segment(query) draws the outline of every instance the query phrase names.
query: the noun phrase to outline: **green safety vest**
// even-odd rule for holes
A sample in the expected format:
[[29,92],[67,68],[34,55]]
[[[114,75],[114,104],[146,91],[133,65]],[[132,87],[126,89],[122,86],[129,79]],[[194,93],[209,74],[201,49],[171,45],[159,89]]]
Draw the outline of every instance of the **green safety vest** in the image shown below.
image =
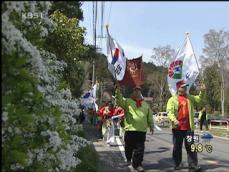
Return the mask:
[[[200,120],[202,116],[202,111],[200,111],[199,114],[198,119]],[[206,112],[206,120],[208,120],[208,114]]]

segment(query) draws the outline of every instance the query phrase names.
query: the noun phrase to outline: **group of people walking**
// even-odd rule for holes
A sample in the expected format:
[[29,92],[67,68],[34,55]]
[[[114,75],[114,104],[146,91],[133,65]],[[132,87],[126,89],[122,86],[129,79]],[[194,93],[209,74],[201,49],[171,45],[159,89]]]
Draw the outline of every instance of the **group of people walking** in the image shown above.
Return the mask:
[[[153,135],[154,131],[154,125],[151,108],[148,104],[144,99],[141,93],[141,86],[135,86],[132,91],[132,95],[128,98],[123,97],[119,84],[116,84],[115,98],[116,106],[111,102],[101,107],[97,113],[100,118],[101,123],[100,128],[103,137],[107,136],[105,140],[107,144],[111,145],[115,144],[115,124],[120,123],[124,130],[125,154],[127,161],[127,165],[132,167],[138,171],[144,171],[142,164],[144,154],[145,144],[147,130],[148,128]],[[188,157],[188,163],[189,171],[192,172],[203,171],[198,165],[197,151],[191,151],[191,146],[194,142],[194,105],[201,103],[205,90],[205,85],[202,85],[199,95],[194,96],[187,93],[187,84],[183,82],[178,82],[176,86],[177,86],[177,94],[173,96],[168,100],[167,105],[167,109],[168,117],[172,125],[173,149],[172,155],[174,162],[174,170],[181,170],[182,168],[181,164],[182,158],[182,146],[184,141]],[[200,119],[206,119],[206,112],[202,111]],[[187,136],[191,136],[192,140],[187,140]]]

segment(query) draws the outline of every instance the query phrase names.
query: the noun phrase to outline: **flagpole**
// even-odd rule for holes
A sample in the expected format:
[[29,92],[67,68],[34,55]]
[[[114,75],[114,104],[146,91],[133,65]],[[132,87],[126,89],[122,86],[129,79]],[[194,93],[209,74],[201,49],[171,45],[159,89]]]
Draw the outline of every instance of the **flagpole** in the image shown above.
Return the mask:
[[201,74],[200,68],[198,62],[193,48],[192,43],[190,39],[190,32],[186,32],[185,34],[187,39],[188,38],[193,51],[194,56],[197,66],[198,69],[200,74],[201,81],[204,81],[204,79],[202,79]]
[[[111,55],[111,59],[113,55],[113,54],[110,42],[110,38],[109,41],[109,45],[110,49],[111,53],[110,51]],[[111,37],[108,30],[108,25],[106,25],[106,29],[109,36]],[[117,80],[116,73],[114,70],[115,78],[115,80]],[[115,66],[113,64],[114,68],[115,70]]]
[[190,34],[191,33],[187,32],[185,33],[187,38],[189,39],[193,52],[196,63],[199,71],[200,73],[200,68],[195,54],[191,41],[189,36]]

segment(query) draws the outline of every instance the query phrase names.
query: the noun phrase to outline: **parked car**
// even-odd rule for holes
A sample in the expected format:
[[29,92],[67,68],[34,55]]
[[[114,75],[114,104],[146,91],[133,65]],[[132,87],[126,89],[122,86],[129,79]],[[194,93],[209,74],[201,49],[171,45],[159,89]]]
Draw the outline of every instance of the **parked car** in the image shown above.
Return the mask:
[[154,117],[155,122],[160,126],[165,126],[169,125],[170,122],[168,117],[167,112],[159,112],[155,114]]

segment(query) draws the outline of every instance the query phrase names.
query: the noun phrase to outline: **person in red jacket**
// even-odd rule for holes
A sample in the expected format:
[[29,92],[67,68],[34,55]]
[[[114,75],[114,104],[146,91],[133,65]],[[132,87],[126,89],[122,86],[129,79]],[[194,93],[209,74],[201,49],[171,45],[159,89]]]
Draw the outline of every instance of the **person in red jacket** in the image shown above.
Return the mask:
[[102,133],[103,137],[107,144],[114,145],[116,144],[115,139],[115,124],[116,126],[118,121],[119,123],[119,119],[123,119],[124,117],[124,111],[121,107],[115,106],[114,105],[112,102],[113,101],[109,101],[107,105],[101,107],[97,113],[99,115],[102,122]]

